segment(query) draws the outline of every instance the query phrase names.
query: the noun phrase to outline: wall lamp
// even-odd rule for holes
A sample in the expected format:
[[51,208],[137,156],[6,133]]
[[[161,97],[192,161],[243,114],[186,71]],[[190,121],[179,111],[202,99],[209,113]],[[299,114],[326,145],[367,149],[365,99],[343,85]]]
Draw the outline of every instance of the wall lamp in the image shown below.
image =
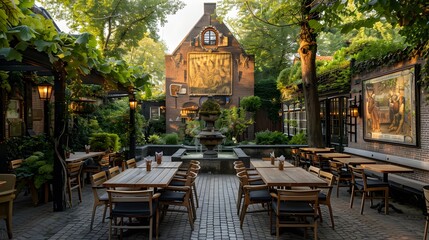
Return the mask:
[[137,107],[138,101],[135,99],[131,99],[129,100],[130,108],[130,109],[135,110]]
[[361,117],[361,106],[360,108],[361,102],[361,97],[359,94],[359,102],[356,101],[356,95],[354,98],[353,104],[349,107],[350,115],[350,116],[355,118],[360,117]]
[[47,83],[44,83],[37,86],[39,97],[39,99],[45,101],[49,101],[52,95],[53,90],[53,86],[52,85]]

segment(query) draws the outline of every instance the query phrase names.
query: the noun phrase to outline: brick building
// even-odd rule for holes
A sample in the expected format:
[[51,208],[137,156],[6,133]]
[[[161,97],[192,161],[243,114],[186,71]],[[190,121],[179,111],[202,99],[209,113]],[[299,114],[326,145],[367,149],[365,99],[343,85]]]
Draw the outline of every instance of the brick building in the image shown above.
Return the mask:
[[[194,26],[173,53],[165,56],[166,68],[166,133],[179,132],[184,125],[185,121],[196,118],[199,106],[210,96],[213,96],[220,104],[222,108],[228,108],[232,106],[239,106],[239,100],[246,96],[252,96],[254,93],[254,57],[246,54],[235,37],[232,34],[226,25],[217,21],[215,13],[216,7],[216,3],[204,3],[204,14]],[[252,137],[254,133],[249,133]]]

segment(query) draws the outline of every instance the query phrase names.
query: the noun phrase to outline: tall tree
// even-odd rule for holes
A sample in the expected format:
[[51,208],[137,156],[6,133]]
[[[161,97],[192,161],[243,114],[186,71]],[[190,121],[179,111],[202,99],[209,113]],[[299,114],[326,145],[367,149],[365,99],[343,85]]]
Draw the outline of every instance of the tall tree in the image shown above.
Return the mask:
[[66,20],[71,29],[78,32],[88,32],[96,36],[100,42],[102,50],[109,56],[118,56],[129,50],[130,48],[138,46],[138,41],[142,39],[146,33],[150,33],[152,38],[158,39],[157,32],[158,24],[164,24],[168,15],[176,12],[184,6],[180,0],[137,0],[133,1],[127,0],[95,0],[91,1],[83,0],[42,0],[40,1],[57,19]]
[[[279,1],[271,0],[227,0],[223,2],[224,9],[231,9],[235,7],[245,15],[251,15],[255,21],[259,21],[269,26],[275,26],[279,28],[299,28],[298,41],[298,51],[301,62],[302,80],[305,100],[305,104],[307,119],[307,126],[308,142],[309,146],[318,147],[323,147],[323,142],[320,120],[320,107],[317,89],[316,66],[315,62],[317,50],[317,35],[322,29],[322,20],[326,27],[330,27],[329,23],[338,21],[340,13],[348,11],[340,1],[336,1],[327,3],[323,1],[301,0],[283,0]],[[289,42],[293,40],[284,35],[283,42]]]
[[123,57],[130,65],[141,66],[143,71],[151,76],[150,82],[154,88],[152,93],[160,93],[164,90],[165,68],[165,53],[167,49],[166,45],[162,42],[158,42],[151,38],[147,32],[144,37],[138,43],[138,47],[132,47],[128,53]]

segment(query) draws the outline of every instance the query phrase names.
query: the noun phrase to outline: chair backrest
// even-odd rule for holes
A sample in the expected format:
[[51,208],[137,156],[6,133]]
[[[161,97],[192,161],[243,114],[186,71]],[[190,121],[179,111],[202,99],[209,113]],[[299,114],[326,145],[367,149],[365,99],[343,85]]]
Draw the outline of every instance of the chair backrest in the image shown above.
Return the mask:
[[137,166],[135,158],[132,158],[126,161],[127,168],[136,168]]
[[308,172],[317,176],[319,176],[320,170],[321,172],[320,168],[314,166],[309,166],[308,171]]
[[278,189],[277,192],[278,200],[277,198],[278,203],[277,206],[280,207],[280,202],[285,201],[287,205],[288,200],[290,202],[303,202],[308,203],[313,205],[314,212],[312,213],[317,216],[318,197],[320,190],[290,190]]
[[101,172],[96,173],[91,176],[91,182],[93,187],[97,187],[101,186],[104,182],[108,180],[107,176],[105,171],[101,171]]
[[0,192],[10,191],[15,189],[16,177],[16,175],[14,174],[0,174],[0,181],[5,181],[5,183],[0,185]]
[[320,171],[319,173],[319,177],[324,180],[328,183],[328,186],[332,186],[334,184],[335,178],[333,174],[325,171]]
[[244,170],[239,172],[235,175],[239,178],[241,186],[249,185],[248,177],[247,172],[248,171]]
[[80,176],[81,170],[82,170],[83,162],[72,162],[67,164],[67,169],[68,177],[72,177],[72,178]]
[[110,206],[111,211],[115,206],[115,204],[120,203],[149,203],[146,205],[142,205],[142,208],[147,207],[149,211],[148,212],[147,216],[152,216],[154,211],[152,201],[153,195],[153,191],[151,190],[128,191],[111,190],[107,190],[109,198]]
[[111,178],[119,174],[120,172],[120,170],[118,166],[113,167],[108,169],[109,178]]
[[16,160],[11,160],[9,163],[10,170],[14,171],[14,170],[22,165],[23,161],[23,159],[14,159]]
[[342,172],[341,171],[342,165],[342,163],[330,160],[329,159],[329,163],[331,171],[338,173]]
[[363,169],[359,167],[357,167],[349,166],[349,167],[351,174],[351,179],[353,185],[354,183],[355,185],[356,179],[363,179]]

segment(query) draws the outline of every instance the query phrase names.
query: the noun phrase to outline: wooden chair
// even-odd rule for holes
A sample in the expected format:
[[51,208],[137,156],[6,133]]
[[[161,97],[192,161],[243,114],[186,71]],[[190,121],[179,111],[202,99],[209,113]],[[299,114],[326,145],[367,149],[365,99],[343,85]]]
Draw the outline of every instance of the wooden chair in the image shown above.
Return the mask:
[[423,189],[426,208],[425,216],[426,220],[425,224],[424,235],[423,240],[426,240],[428,235],[429,225],[429,185],[425,186],[424,185]]
[[132,168],[136,168],[137,166],[137,164],[135,158],[132,158],[126,161],[126,165],[127,169]]
[[329,162],[324,159],[323,159],[316,153],[314,154],[310,154],[311,164],[312,165],[317,167],[324,171],[328,171],[329,173],[330,169]]
[[[248,178],[246,174],[243,175],[237,175],[239,178],[243,189],[244,199],[240,213],[240,228],[242,229],[243,224],[246,213],[263,212],[270,212],[270,207],[269,203],[271,202],[271,198],[268,187],[267,185],[249,185]],[[258,210],[248,211],[248,207],[252,204],[259,204],[266,205],[268,206]]]
[[319,176],[321,178],[325,180],[328,184],[328,186],[324,187],[318,187],[317,189],[321,190],[320,191],[318,199],[319,206],[318,210],[321,222],[323,221],[321,212],[320,205],[326,205],[328,208],[329,213],[331,222],[331,226],[333,230],[334,228],[334,221],[332,208],[331,203],[331,196],[333,185],[335,178],[333,174],[324,171],[320,171]]
[[13,174],[0,174],[0,181],[5,181],[7,182],[1,185],[0,186],[0,217],[1,219],[5,219],[6,223],[8,238],[11,239],[13,238],[12,223],[13,223],[12,219],[13,213],[13,202],[15,198],[15,192],[16,176]]
[[[193,165],[189,170],[188,174],[186,177],[190,175],[190,172],[194,173],[195,175],[196,176],[191,185],[192,191],[192,199],[195,198],[196,207],[199,208],[199,202],[197,193],[196,180],[197,175],[198,177],[199,170],[202,168],[198,165]],[[186,180],[182,175],[175,175],[175,176],[171,182],[170,185],[173,186],[185,186]]]
[[318,240],[318,200],[319,190],[280,190],[275,193],[270,193],[273,198],[272,205],[272,210],[270,213],[270,229],[272,229],[273,221],[274,216],[276,219],[276,232],[277,240],[279,237],[279,229],[283,227],[294,227],[292,228],[301,227],[307,228],[309,227],[314,229],[314,239]]
[[72,206],[72,190],[73,190],[77,189],[79,198],[79,202],[82,202],[82,194],[81,175],[83,163],[84,162],[75,162],[71,163],[67,163],[67,190],[69,197],[69,203],[71,208]]
[[292,148],[291,150],[291,154],[293,161],[294,166],[298,167],[299,165],[299,149],[297,148]]
[[23,159],[14,159],[16,160],[11,160],[9,163],[9,167],[11,172],[15,172],[16,168],[20,167],[22,165],[23,161]]
[[[188,214],[188,218],[192,231],[194,230],[194,222],[196,218],[196,214],[195,207],[192,200],[192,188],[191,190],[192,183],[196,177],[196,173],[190,172],[187,178],[184,186],[169,186],[163,189],[162,189],[160,198],[159,199],[161,206],[162,216],[166,216],[165,215],[167,211],[172,212],[184,212]],[[185,210],[175,208],[173,209],[169,209],[170,204],[171,205],[184,207],[187,209]]]
[[319,175],[321,171],[321,169],[317,167],[313,166],[309,166],[308,170],[307,171],[312,174],[319,177]]
[[[128,191],[107,190],[109,198],[110,217],[109,226],[109,239],[111,239],[113,229],[120,229],[122,240],[122,229],[149,229],[149,239],[152,239],[154,225],[153,221],[155,217],[156,238],[158,238],[159,224],[159,218],[157,201],[160,195],[159,193],[153,194],[153,190]],[[127,218],[131,220],[134,218],[139,218],[139,223],[143,223],[140,219],[149,219],[149,225],[136,225],[136,223],[124,224],[124,218]]]
[[120,170],[118,166],[115,166],[108,169],[108,177],[109,179],[119,174],[120,172]]
[[305,151],[300,151],[299,156],[299,166],[305,169],[309,169],[308,168],[311,164],[311,153],[303,152]]
[[330,165],[330,169],[331,173],[335,176],[336,189],[336,193],[337,199],[339,196],[339,188],[342,187],[346,187],[350,189],[351,189],[352,185],[352,177],[351,173],[348,169],[348,168],[343,167],[343,164],[339,162],[333,161],[329,161]]
[[[389,203],[389,184],[374,178],[369,178],[365,173],[364,169],[354,167],[350,167],[352,174],[352,190],[350,202],[350,208],[354,207],[353,206],[354,197],[356,192],[362,193],[362,197],[360,214],[363,214],[364,207],[365,203],[365,199],[368,197],[370,198],[371,206],[373,206],[373,199],[377,199],[380,198],[384,199],[385,209],[385,214],[388,215]],[[383,197],[377,197],[373,196],[373,192],[383,192]]]
[[94,229],[93,228],[93,224],[96,211],[97,207],[102,206],[104,206],[104,209],[102,221],[104,224],[104,222],[106,215],[107,208],[109,204],[109,200],[107,192],[105,187],[103,187],[103,183],[107,180],[107,176],[105,171],[103,171],[92,175],[91,178],[92,189],[94,200],[91,219],[90,230]]

